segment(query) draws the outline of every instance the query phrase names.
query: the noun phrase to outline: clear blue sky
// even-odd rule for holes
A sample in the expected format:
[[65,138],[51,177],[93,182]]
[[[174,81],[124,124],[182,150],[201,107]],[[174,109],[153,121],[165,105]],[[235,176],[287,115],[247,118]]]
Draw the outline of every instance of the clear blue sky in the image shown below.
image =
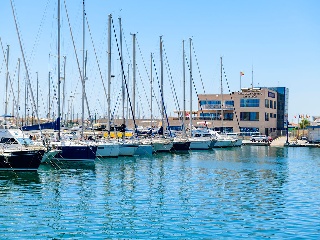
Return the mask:
[[[107,81],[107,34],[108,14],[112,14],[119,42],[118,16],[122,18],[124,41],[123,46],[125,65],[132,60],[132,37],[129,33],[137,33],[137,91],[140,116],[149,116],[148,105],[145,100],[150,98],[150,89],[146,71],[150,71],[150,52],[154,53],[158,77],[160,73],[159,58],[159,36],[163,36],[164,48],[170,66],[164,68],[165,98],[169,116],[176,109],[169,79],[173,79],[178,99],[182,99],[182,40],[186,40],[186,53],[189,57],[188,39],[192,37],[195,54],[193,58],[193,71],[197,92],[203,94],[202,79],[206,93],[220,93],[220,57],[223,56],[223,63],[231,91],[239,91],[239,72],[243,70],[242,87],[249,87],[252,79],[252,66],[254,86],[283,86],[289,88],[289,122],[298,114],[320,115],[317,98],[320,91],[320,0],[268,0],[219,1],[215,0],[199,1],[128,1],[86,0],[86,9],[91,35],[86,27],[86,50],[88,50],[88,70],[87,93],[90,103],[90,111],[102,116],[106,110],[106,102],[94,49],[97,55],[103,81]],[[15,8],[33,90],[36,98],[36,72],[38,72],[40,89],[39,98],[39,108],[41,117],[46,112],[48,93],[48,72],[52,70],[52,83],[57,84],[57,19],[57,0],[13,0]],[[71,103],[70,96],[75,94],[74,108],[77,113],[81,111],[79,71],[71,39],[64,3],[66,3],[79,61],[82,69],[82,0],[61,0],[61,55],[67,56],[66,73],[66,98]],[[2,0],[0,6],[0,36],[4,50],[10,45],[9,69],[11,78],[14,82],[15,94],[17,96],[17,59],[21,57],[21,53],[10,4],[10,0]],[[120,78],[120,69],[116,47],[115,38],[113,38],[112,71],[115,76],[111,89],[112,110],[116,108],[116,114],[121,115],[120,105],[115,105],[119,96]],[[6,70],[3,53],[1,48],[0,61],[1,97],[0,112],[4,113],[5,78]],[[22,99],[20,114],[24,114],[24,104]],[[24,99],[24,87],[22,87],[20,98]],[[197,109],[196,99],[192,108]],[[25,76],[25,70],[21,69],[21,75]],[[224,80],[224,92],[228,91]],[[23,85],[25,80],[21,77],[20,81]],[[90,40],[92,35],[94,47]],[[190,108],[187,97],[187,108]]]

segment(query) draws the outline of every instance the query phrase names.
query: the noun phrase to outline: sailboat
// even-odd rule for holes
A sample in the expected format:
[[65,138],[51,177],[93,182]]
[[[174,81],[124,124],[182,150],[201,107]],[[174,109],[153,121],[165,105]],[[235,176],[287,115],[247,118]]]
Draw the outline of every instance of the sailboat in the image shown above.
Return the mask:
[[165,138],[164,135],[165,128],[164,123],[164,116],[165,112],[164,111],[163,82],[163,63],[162,46],[163,42],[162,41],[162,36],[160,36],[160,72],[161,70],[160,77],[160,85],[161,105],[161,124],[160,131],[158,131],[160,137],[156,137],[152,139],[153,148],[154,152],[170,152],[173,146],[173,142],[171,138]]
[[188,139],[186,135],[185,122],[185,61],[184,56],[185,58],[184,43],[184,39],[183,41],[183,59],[182,57],[183,63],[183,107],[182,126],[182,135],[180,136],[175,137],[173,141],[173,151],[188,151],[190,148],[191,141]]
[[[7,54],[6,59],[5,57],[7,74],[6,75],[6,87],[5,106],[4,123],[0,125],[0,170],[14,170],[33,171],[37,170],[40,165],[45,153],[48,152],[46,147],[42,144],[38,146],[35,146],[26,142],[22,132],[20,129],[16,129],[15,130],[16,126],[8,125],[5,118],[9,117],[7,113],[8,98],[7,93],[8,81],[9,73],[8,69],[9,49],[8,45]],[[19,41],[25,67],[27,75],[27,79],[29,80],[29,75],[22,47],[21,42]],[[12,8],[14,16],[15,14],[14,8]],[[31,94],[34,103],[32,91]],[[32,89],[29,84],[30,90]],[[17,24],[16,20],[14,24]],[[20,60],[19,65],[20,67]],[[19,76],[18,81],[19,83]],[[19,103],[19,96],[18,101]],[[19,30],[18,33],[19,36]]]
[[[51,146],[56,149],[61,151],[53,158],[56,160],[65,161],[94,161],[96,157],[97,145],[90,145],[84,142],[76,142],[72,140],[68,139],[61,139],[60,130],[60,121],[59,120],[58,133],[58,141],[51,142]],[[60,0],[58,0],[58,57],[57,55],[58,61],[58,119],[61,115],[60,110]],[[82,99],[84,98],[84,87],[85,82],[84,78],[85,78],[84,68],[83,66],[82,82],[82,86],[83,90]],[[84,101],[82,100],[82,137],[83,135],[83,130],[84,126],[83,123]],[[84,19],[85,13],[85,6],[83,0],[83,30],[85,23]],[[83,51],[83,63],[84,61],[84,57],[85,51]],[[84,30],[83,33],[84,36]],[[84,49],[84,43],[83,46]]]
[[190,37],[189,41],[190,39],[190,112],[189,116],[190,122],[190,135],[189,139],[190,143],[190,149],[193,150],[207,150],[212,148],[212,145],[214,142],[211,138],[210,136],[206,136],[201,132],[198,134],[194,132],[192,124],[192,90],[193,86],[192,81],[192,60],[191,47],[191,43],[192,39]]
[[[219,132],[211,130],[209,130],[209,131],[212,136],[216,141],[213,147],[216,148],[233,147],[236,141],[236,140],[227,136],[228,135],[220,134]],[[223,102],[223,94],[222,75],[222,57],[220,57],[221,73],[221,129],[223,133],[223,122],[224,118],[223,107],[224,107]]]

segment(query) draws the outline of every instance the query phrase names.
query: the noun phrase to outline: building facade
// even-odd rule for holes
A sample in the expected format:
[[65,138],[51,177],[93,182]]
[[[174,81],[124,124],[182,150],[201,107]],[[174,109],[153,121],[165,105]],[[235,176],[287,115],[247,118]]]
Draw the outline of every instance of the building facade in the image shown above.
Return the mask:
[[287,88],[244,88],[237,92],[232,92],[229,94],[199,94],[198,112],[196,118],[200,121],[204,121],[207,126],[223,132],[240,132],[244,135],[248,135],[259,132],[263,134],[270,135],[278,130],[282,130],[286,127],[285,122],[287,118],[288,108],[288,92]]

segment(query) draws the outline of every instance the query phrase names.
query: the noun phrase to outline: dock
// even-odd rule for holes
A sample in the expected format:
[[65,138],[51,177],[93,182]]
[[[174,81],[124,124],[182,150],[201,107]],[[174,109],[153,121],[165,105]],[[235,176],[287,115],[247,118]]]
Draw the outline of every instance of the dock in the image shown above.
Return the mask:
[[249,140],[243,140],[242,145],[255,146],[269,146],[272,144],[269,142],[257,142],[259,141],[253,142]]
[[271,143],[269,142],[252,142],[249,140],[243,140],[243,145],[256,146],[262,146],[281,147],[302,147],[319,148],[320,146],[320,144],[316,143],[309,143],[309,142],[305,140],[301,140],[289,139],[289,143],[287,145],[287,138],[284,136],[274,139]]

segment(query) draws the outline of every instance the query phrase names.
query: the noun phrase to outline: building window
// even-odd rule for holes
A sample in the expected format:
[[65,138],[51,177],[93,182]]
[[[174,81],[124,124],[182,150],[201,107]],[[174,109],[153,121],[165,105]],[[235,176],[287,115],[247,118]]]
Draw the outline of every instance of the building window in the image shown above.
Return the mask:
[[221,120],[221,118],[220,113],[200,113],[200,119],[203,120]]
[[240,127],[240,135],[243,136],[251,136],[251,135],[259,133],[259,128],[249,127]]
[[274,109],[278,108],[276,106],[276,101],[274,101]]
[[273,109],[273,102],[274,101],[270,100],[270,108]]
[[240,120],[243,121],[259,121],[259,112],[240,112]]
[[235,114],[231,113],[224,113],[224,120],[233,120],[233,115]]
[[233,108],[234,106],[234,101],[232,100],[226,100],[225,103],[225,108]]
[[269,121],[269,113],[265,113],[265,121]]
[[211,101],[201,100],[200,102],[199,100],[200,107],[205,110],[212,109],[220,109],[221,107],[221,101]]
[[265,99],[265,107],[268,108],[269,108],[269,100],[267,99]]
[[259,107],[260,105],[260,100],[258,99],[240,99],[240,107]]

